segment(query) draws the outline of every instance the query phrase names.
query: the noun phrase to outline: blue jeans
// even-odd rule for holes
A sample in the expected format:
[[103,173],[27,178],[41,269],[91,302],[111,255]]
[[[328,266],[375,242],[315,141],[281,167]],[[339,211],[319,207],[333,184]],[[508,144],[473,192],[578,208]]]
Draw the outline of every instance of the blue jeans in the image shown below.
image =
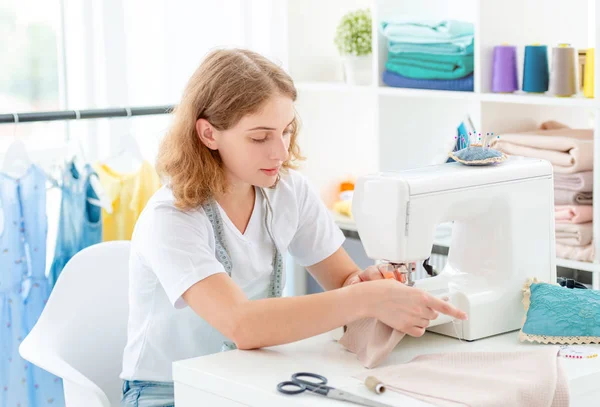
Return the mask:
[[125,380],[123,383],[123,395],[121,403],[121,407],[174,407],[174,386],[172,382],[135,381],[129,381]]

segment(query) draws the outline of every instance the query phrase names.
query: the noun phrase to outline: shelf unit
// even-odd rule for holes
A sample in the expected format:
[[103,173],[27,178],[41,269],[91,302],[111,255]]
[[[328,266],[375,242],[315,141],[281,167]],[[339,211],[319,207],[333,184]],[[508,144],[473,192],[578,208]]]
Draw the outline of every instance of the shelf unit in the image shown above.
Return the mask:
[[[484,0],[330,0],[326,1],[287,2],[287,41],[288,57],[284,64],[296,82],[299,93],[297,108],[303,123],[300,142],[307,159],[302,168],[317,187],[328,205],[335,201],[338,182],[345,177],[373,171],[393,171],[438,163],[445,159],[446,147],[454,138],[457,126],[466,114],[470,115],[478,131],[499,133],[532,129],[545,120],[558,120],[572,127],[600,129],[600,104],[598,97],[590,99],[579,95],[569,98],[519,92],[511,94],[496,94],[491,92],[492,57],[494,46],[506,43],[517,46],[519,79],[521,85],[524,46],[533,43],[547,44],[549,51],[559,43],[570,43],[577,49],[591,48],[600,43],[600,9],[595,0],[572,0],[568,2],[554,2],[550,8],[545,0],[507,0],[500,2]],[[382,83],[381,77],[387,56],[386,43],[378,28],[381,21],[395,18],[409,18],[433,20],[452,19],[471,21],[474,25],[475,53],[474,92],[465,92],[391,88]],[[351,86],[343,83],[342,64],[333,44],[336,25],[343,14],[358,8],[371,8],[373,20],[372,84],[365,86]],[[591,263],[557,259],[557,266],[593,272],[593,287],[600,290],[600,262]],[[600,220],[600,160],[594,160],[594,219]],[[600,143],[595,130],[594,156],[600,158]],[[594,223],[594,236],[600,236],[600,221]],[[600,79],[600,64],[596,63],[594,77]],[[595,95],[600,95],[600,81],[595,80]],[[595,240],[595,252],[600,254],[600,238]],[[309,20],[311,30],[305,30]]]

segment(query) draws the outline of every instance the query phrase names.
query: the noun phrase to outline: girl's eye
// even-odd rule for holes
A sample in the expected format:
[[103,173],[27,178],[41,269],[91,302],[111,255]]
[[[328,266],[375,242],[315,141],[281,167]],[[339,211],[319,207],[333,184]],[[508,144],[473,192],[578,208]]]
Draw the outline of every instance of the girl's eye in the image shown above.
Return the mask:
[[252,138],[253,142],[260,143],[261,143],[265,142],[267,138],[266,137],[261,139],[256,139]]

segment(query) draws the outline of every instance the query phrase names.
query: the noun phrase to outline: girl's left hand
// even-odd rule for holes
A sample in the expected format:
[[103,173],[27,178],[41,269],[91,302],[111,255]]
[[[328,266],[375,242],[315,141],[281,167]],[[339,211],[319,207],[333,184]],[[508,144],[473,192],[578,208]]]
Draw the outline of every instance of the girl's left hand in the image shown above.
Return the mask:
[[[378,265],[372,265],[361,271],[353,273],[346,281],[343,286],[345,286],[366,281],[372,281],[382,279],[395,279],[401,282],[401,276],[393,271],[389,271],[387,264],[382,264]],[[406,267],[413,267],[413,264],[407,264]]]

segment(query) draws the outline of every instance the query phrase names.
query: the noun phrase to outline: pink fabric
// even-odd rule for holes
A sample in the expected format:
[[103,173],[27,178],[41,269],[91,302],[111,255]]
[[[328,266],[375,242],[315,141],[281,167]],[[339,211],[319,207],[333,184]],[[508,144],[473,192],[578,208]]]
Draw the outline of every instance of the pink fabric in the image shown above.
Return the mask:
[[584,246],[591,243],[593,235],[593,230],[592,223],[589,222],[584,224],[574,224],[564,223],[555,225],[556,243],[574,246]]
[[501,134],[499,139],[492,140],[491,146],[510,155],[524,156],[548,160],[553,166],[555,173],[569,174],[593,170],[593,129],[578,129],[562,128],[546,130],[542,129],[531,131],[505,134]]
[[568,381],[558,354],[558,346],[550,346],[533,349],[527,352],[462,352],[439,354],[421,355],[406,363],[376,369],[354,376],[363,381],[368,376],[373,376],[385,384],[389,391],[395,391],[438,406],[451,407],[463,406],[492,407],[565,407],[569,405],[569,394]]
[[554,187],[557,189],[562,189],[578,191],[583,192],[593,192],[593,171],[587,171],[571,174],[554,174]]
[[554,189],[554,200],[556,205],[592,205],[593,201],[593,192],[583,192],[567,190]]
[[401,341],[405,334],[396,330],[374,318],[367,318],[355,321],[347,325],[347,329],[343,336],[339,341],[346,349],[356,354],[358,359],[364,367],[369,368],[375,367],[383,361],[393,350],[397,344]]
[[595,258],[595,253],[593,243],[583,246],[573,246],[557,243],[556,246],[556,256],[559,258],[580,261],[589,262],[593,262]]
[[555,208],[555,219],[556,223],[566,223],[579,224],[584,223],[591,222],[593,218],[593,205],[556,205]]

